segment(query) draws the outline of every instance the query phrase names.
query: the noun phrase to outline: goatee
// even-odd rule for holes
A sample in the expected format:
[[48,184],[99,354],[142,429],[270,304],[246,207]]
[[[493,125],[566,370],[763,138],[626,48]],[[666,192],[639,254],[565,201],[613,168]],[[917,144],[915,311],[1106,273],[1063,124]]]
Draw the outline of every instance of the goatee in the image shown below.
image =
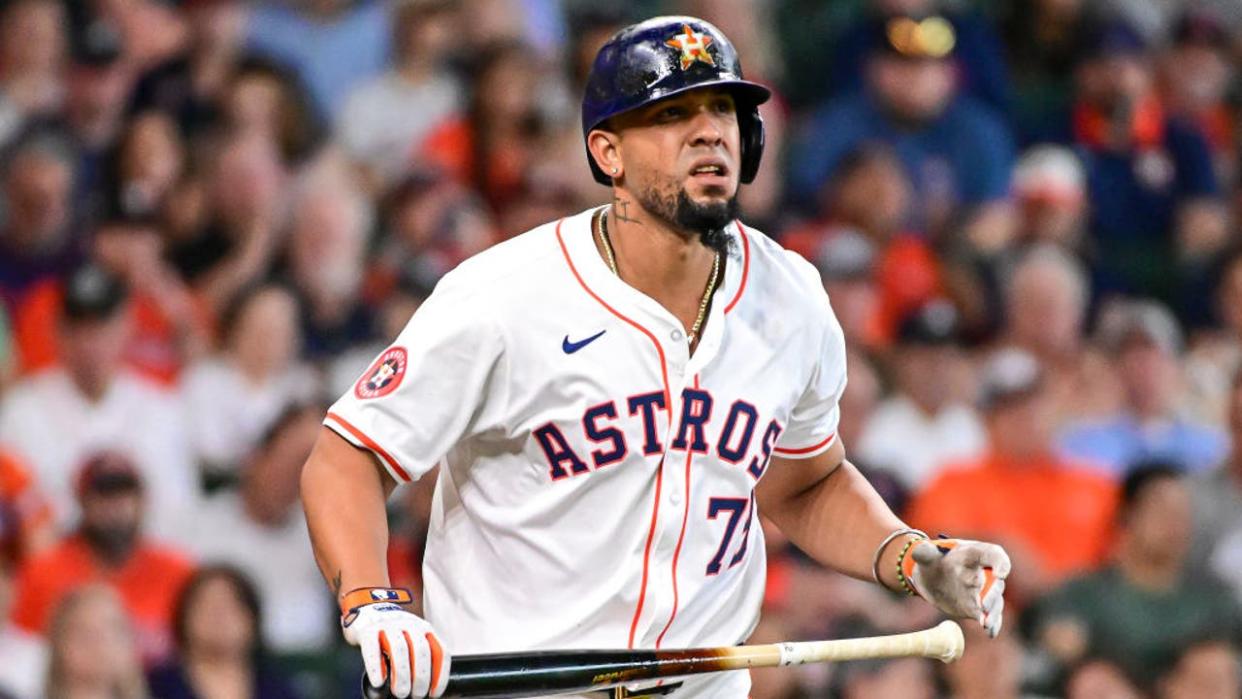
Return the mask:
[[734,239],[728,231],[728,225],[738,218],[740,208],[736,194],[723,202],[699,203],[692,200],[684,189],[679,189],[675,198],[660,194],[652,188],[639,193],[640,204],[647,210],[681,230],[698,232],[701,242],[708,248],[723,254],[728,254],[734,244]]

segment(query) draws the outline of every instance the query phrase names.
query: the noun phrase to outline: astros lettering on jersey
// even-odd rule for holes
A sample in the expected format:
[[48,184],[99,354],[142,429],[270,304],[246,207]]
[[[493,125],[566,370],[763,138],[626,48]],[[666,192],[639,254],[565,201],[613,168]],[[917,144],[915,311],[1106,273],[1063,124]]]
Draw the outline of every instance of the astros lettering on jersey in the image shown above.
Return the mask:
[[[794,459],[820,454],[835,442],[839,398],[846,382],[843,336],[814,267],[757,231],[736,223],[729,228],[735,242],[699,345],[691,356],[682,324],[659,304],[613,275],[595,249],[589,211],[540,227],[483,252],[444,277],[393,344],[331,409],[324,423],[356,446],[371,450],[398,482],[410,482],[440,463],[425,559],[425,613],[454,654],[526,649],[718,646],[744,642],[758,619],[765,581],[764,538],[756,520],[754,490],[773,454]],[[697,678],[676,696],[744,696],[750,678],[745,672]]]

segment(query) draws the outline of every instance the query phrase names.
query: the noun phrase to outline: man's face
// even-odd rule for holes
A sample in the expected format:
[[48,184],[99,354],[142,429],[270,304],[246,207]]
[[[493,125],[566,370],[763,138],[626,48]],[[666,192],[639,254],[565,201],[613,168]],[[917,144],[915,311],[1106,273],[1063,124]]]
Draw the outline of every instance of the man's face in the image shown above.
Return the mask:
[[644,209],[682,229],[697,230],[721,229],[735,217],[740,165],[740,135],[734,98],[724,89],[700,89],[689,91],[619,116],[613,124],[624,169],[622,176],[625,187],[636,196]]
[[934,119],[944,111],[954,95],[955,83],[952,65],[945,59],[923,58],[919,59],[888,56],[879,56],[874,59],[868,72],[870,86],[880,100],[890,112],[900,119],[917,123]]
[[108,558],[121,559],[128,555],[136,542],[141,526],[144,499],[138,490],[109,493],[90,493],[83,496],[81,501],[82,513],[82,532],[100,554]]
[[1138,546],[1137,554],[1153,560],[1179,565],[1185,555],[1193,521],[1191,497],[1185,483],[1176,478],[1161,478],[1157,482],[1149,484],[1132,506],[1126,525],[1129,535]]

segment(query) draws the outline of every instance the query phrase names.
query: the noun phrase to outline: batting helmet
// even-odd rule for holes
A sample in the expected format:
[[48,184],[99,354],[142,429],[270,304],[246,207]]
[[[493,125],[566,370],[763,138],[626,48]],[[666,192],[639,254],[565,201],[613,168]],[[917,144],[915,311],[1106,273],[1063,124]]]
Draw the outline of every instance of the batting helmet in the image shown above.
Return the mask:
[[[764,145],[764,128],[757,106],[769,99],[771,92],[760,84],[744,80],[736,49],[720,30],[706,21],[692,17],[671,16],[654,18],[625,28],[613,35],[597,54],[587,81],[582,108],[583,137],[613,116],[692,89],[715,86],[727,87],[734,95],[740,132],[741,160],[740,182],[752,182],[758,170]],[[587,148],[588,161],[595,179],[602,184],[611,184],[611,179],[599,167]]]

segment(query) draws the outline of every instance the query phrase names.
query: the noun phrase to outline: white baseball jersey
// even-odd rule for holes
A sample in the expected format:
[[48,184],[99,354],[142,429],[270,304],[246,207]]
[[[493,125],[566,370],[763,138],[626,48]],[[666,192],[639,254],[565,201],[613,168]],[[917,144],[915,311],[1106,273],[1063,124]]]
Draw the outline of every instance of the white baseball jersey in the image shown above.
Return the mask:
[[[594,245],[589,211],[532,230],[473,257],[445,276],[397,339],[329,412],[325,424],[350,442],[373,452],[398,482],[409,482],[441,462],[424,564],[426,615],[455,654],[529,649],[716,646],[743,643],[757,622],[765,585],[764,545],[753,493],[773,454],[798,459],[822,453],[835,441],[839,397],[846,383],[843,337],[814,267],[752,228],[731,225],[735,242],[699,345],[692,356],[680,321],[662,306],[612,274]],[[744,671],[690,680],[673,697],[746,697],[750,676]]]

